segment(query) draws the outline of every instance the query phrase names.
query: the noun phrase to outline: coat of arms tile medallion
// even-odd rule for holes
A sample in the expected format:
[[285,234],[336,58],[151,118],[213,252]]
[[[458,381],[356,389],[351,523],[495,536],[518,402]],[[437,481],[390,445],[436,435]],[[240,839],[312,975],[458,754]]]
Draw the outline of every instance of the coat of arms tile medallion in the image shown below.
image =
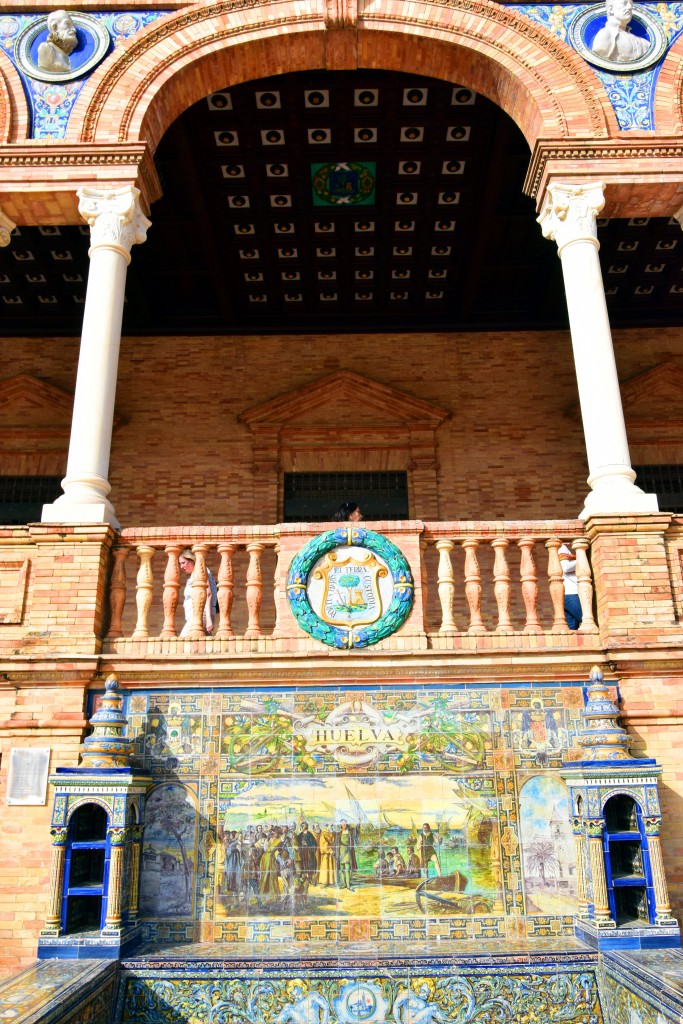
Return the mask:
[[[375,162],[364,162],[342,161],[327,163],[315,163],[311,165],[311,177],[313,206],[353,207],[361,205],[375,205],[376,166]],[[317,130],[324,133],[324,128]]]
[[374,644],[398,630],[406,620],[412,608],[414,592],[414,580],[409,565],[400,549],[381,534],[355,527],[345,527],[314,537],[293,559],[288,575],[287,592],[290,606],[299,625],[314,638],[328,645],[340,648],[363,647]]

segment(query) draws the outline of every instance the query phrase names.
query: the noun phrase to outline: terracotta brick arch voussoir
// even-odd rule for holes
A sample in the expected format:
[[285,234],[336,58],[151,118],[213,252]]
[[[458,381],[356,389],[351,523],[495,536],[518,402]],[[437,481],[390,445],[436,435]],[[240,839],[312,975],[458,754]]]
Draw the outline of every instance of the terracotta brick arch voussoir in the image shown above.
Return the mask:
[[654,114],[654,122],[658,134],[680,136],[683,131],[683,35],[671,47],[667,53],[659,73],[655,95]]
[[18,72],[4,52],[0,50],[0,143],[19,142],[28,138],[30,125],[30,117],[23,87]]
[[[328,67],[327,46],[331,34],[325,26],[329,2],[317,0],[295,6],[290,2],[265,4],[258,0],[221,0],[162,18],[139,36],[128,41],[96,71],[81,94],[70,120],[69,141],[104,143],[146,140],[154,151],[167,127],[183,110],[212,92],[245,81],[277,74]],[[616,119],[593,73],[573,50],[529,19],[488,0],[453,0],[405,5],[407,15],[390,0],[380,0],[366,9],[347,30],[354,56],[344,65],[391,70],[413,70],[475,89],[503,108],[516,122],[532,147],[537,139],[605,138],[617,132]]]

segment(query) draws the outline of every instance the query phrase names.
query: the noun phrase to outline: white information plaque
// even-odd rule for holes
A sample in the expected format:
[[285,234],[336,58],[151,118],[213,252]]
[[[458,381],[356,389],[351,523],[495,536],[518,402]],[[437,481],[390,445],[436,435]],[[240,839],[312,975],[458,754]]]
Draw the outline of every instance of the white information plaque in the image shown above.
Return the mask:
[[6,801],[7,805],[44,805],[46,800],[50,753],[50,748],[38,748],[23,747],[11,749]]

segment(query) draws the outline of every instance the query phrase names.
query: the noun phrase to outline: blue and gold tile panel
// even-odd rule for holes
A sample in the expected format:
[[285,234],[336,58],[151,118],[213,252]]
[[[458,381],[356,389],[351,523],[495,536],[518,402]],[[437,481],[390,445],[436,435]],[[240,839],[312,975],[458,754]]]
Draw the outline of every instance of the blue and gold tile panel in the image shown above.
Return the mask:
[[576,741],[584,699],[582,686],[563,684],[488,685],[441,687],[328,686],[315,690],[273,689],[193,691],[161,688],[126,695],[126,708],[136,764],[154,779],[147,798],[140,884],[140,913],[147,942],[204,941],[266,943],[294,939],[305,942],[503,940],[508,936],[539,938],[570,935],[576,906],[576,872],[568,793],[560,774],[562,763],[582,756]]
[[[64,138],[73,107],[89,75],[67,82],[41,82],[29,77],[18,67],[15,55],[15,43],[20,34],[34,21],[40,20],[41,15],[5,14],[0,17],[0,46],[16,67],[24,88],[29,105],[31,117],[31,139],[60,139]],[[111,42],[110,52],[127,39],[136,34],[169,12],[164,10],[147,11],[129,10],[110,12],[91,11],[91,16],[104,25],[110,34]]]
[[596,960],[568,951],[561,958],[553,956],[440,955],[433,945],[423,947],[421,956],[402,958],[381,956],[369,945],[343,961],[299,952],[299,959],[268,959],[255,962],[213,958],[220,951],[211,951],[201,960],[156,956],[124,963],[114,1021],[118,1024],[170,1024],[182,1020],[244,1020],[275,1024],[317,1021],[332,1024],[356,1024],[360,1020],[373,1024],[406,1024],[417,1019],[428,1024],[447,1022],[519,1021],[578,1024],[602,1024],[604,1019],[598,989]]
[[[592,69],[602,83],[615,112],[621,130],[654,130],[654,95],[661,64],[661,60],[653,66],[639,71],[608,71],[591,65]],[[568,45],[572,45],[572,25],[577,18],[597,5],[579,4],[542,4],[514,4],[510,6],[546,28]],[[676,40],[683,30],[683,2],[663,2],[645,3],[640,5],[660,26],[668,47]]]

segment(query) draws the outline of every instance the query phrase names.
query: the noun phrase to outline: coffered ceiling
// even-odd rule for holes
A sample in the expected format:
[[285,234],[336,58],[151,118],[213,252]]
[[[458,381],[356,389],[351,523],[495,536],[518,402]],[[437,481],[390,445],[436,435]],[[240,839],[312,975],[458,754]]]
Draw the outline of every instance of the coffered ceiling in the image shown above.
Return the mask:
[[[268,78],[211,95],[185,112],[169,129],[155,157],[165,195],[153,208],[148,242],[134,249],[128,279],[124,331],[131,334],[547,328],[567,325],[560,266],[554,245],[542,238],[532,201],[521,193],[529,156],[527,144],[512,121],[491,102],[465,88],[416,76],[372,71],[320,72]],[[87,273],[87,227],[21,228],[9,247],[0,251],[0,297],[2,334],[79,333]],[[646,218],[601,223],[601,259],[613,325],[680,324],[683,287],[683,243],[678,223]]]

